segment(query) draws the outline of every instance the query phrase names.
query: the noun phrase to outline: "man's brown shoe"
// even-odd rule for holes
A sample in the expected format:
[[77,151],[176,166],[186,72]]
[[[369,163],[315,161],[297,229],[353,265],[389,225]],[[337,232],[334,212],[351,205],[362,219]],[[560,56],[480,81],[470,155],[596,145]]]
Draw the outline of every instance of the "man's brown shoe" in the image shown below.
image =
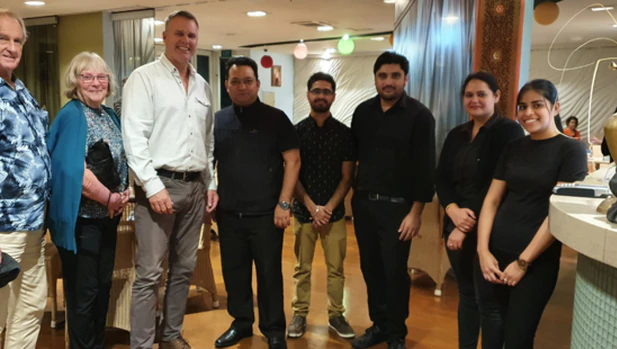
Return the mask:
[[159,349],[191,349],[191,348],[188,343],[184,338],[180,337],[179,337],[175,339],[167,342],[168,341],[161,341],[159,345]]

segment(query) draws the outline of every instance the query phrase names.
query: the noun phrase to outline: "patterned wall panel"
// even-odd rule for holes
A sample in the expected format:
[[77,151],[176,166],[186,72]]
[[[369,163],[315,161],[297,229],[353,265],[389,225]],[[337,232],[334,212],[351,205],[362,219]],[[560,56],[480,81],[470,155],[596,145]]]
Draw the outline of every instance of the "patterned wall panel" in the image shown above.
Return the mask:
[[524,0],[478,0],[478,17],[477,21],[474,71],[481,70],[490,72],[495,75],[501,87],[502,95],[499,105],[500,110],[509,117],[514,118],[515,114],[515,99],[518,91],[518,81],[520,61],[520,54],[519,49],[521,37],[521,16]]

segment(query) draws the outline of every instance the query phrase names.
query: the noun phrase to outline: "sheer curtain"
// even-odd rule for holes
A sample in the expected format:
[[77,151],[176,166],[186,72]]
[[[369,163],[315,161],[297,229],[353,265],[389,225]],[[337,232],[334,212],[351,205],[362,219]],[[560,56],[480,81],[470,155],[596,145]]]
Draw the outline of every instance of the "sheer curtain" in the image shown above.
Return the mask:
[[409,95],[419,100],[431,110],[436,120],[436,147],[439,155],[446,133],[455,126],[468,120],[461,101],[461,87],[464,79],[472,71],[476,18],[476,0],[409,0],[396,7],[396,17],[394,35],[394,50],[407,57],[410,63],[409,80],[407,91]]
[[[116,77],[119,88],[116,99],[122,95],[122,80],[128,77],[132,71],[140,66],[155,61],[154,38],[154,22],[153,17],[128,19],[119,19],[112,17],[113,21],[114,49],[114,73]],[[127,14],[122,13],[123,17]]]
[[59,82],[60,78],[59,73],[57,26],[54,24],[26,26],[29,36],[24,47],[21,62],[15,72],[15,74],[25,85],[36,99],[41,107],[47,110],[51,121],[59,111],[60,107],[60,86]]

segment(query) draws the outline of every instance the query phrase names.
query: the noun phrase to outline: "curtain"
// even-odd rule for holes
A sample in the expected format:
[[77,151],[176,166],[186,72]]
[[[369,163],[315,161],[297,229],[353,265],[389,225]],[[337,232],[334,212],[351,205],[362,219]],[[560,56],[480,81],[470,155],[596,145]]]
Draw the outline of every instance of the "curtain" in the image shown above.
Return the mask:
[[455,126],[469,120],[462,106],[461,87],[464,79],[472,71],[476,18],[476,0],[413,0],[396,7],[396,17],[394,35],[394,50],[407,57],[410,63],[409,82],[406,90],[409,95],[419,100],[431,110],[436,120],[436,149],[439,154],[447,133]]
[[60,86],[59,82],[60,78],[59,73],[57,26],[54,24],[46,25],[28,26],[27,29],[29,36],[23,48],[21,63],[15,71],[15,75],[23,82],[38,102],[41,107],[47,110],[51,121],[59,111],[60,107]]
[[154,23],[153,18],[139,18],[137,19],[125,19],[113,21],[114,48],[114,72],[119,88],[116,95],[116,99],[122,95],[122,81],[129,76],[131,72],[140,66],[155,61],[154,38]]

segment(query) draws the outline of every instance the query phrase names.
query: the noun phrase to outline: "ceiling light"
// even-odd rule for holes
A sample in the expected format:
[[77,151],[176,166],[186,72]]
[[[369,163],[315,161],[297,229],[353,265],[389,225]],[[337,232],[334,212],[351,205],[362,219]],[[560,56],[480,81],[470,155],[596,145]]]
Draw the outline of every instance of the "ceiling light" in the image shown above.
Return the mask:
[[321,26],[317,27],[317,30],[323,32],[330,31],[334,29],[332,26],[326,25]]
[[337,51],[337,49],[335,48],[329,48],[325,50],[327,51],[326,52],[330,53],[330,54],[338,52]]
[[154,38],[154,42],[156,43],[160,43],[163,42],[163,39],[161,38]]
[[322,59],[328,60],[328,59],[332,58],[332,54],[328,51],[330,50],[326,50],[322,55]]
[[251,11],[246,14],[250,17],[262,17],[266,16],[266,12],[262,11]]
[[396,3],[396,0],[384,0],[384,3],[388,4],[392,4]]
[[613,24],[612,27],[617,28],[617,24]]
[[24,4],[28,6],[41,6],[45,5],[45,2],[43,1],[25,1]]
[[605,6],[603,7],[592,7],[591,10],[594,11],[609,11],[615,9],[611,6]]
[[385,39],[386,38],[379,36],[381,37],[371,37],[371,40],[374,41],[384,41]]
[[154,20],[154,25],[158,26],[166,24],[165,23],[165,21],[159,20]]
[[223,48],[223,46],[221,45],[213,45],[212,48],[216,50],[219,50]]

